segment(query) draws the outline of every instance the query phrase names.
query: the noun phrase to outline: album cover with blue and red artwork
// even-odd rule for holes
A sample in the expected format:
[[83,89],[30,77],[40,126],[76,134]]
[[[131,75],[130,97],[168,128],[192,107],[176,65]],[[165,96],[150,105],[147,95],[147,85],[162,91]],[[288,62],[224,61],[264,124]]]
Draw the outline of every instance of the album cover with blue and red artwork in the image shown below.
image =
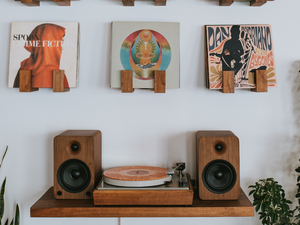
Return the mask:
[[154,88],[154,71],[166,71],[166,88],[179,88],[180,80],[180,68],[179,35],[180,24],[176,22],[112,22],[112,35],[111,58],[111,88],[121,88],[121,70],[133,70],[133,88]]
[[222,89],[222,71],[234,71],[235,88],[238,89],[249,88],[247,89],[255,88],[255,79],[254,75],[256,70],[267,70],[267,77],[268,87],[277,87],[277,82],[274,58],[274,48],[272,38],[271,25],[215,25],[213,26],[205,26],[206,52],[206,62],[207,84],[207,88],[212,89]]

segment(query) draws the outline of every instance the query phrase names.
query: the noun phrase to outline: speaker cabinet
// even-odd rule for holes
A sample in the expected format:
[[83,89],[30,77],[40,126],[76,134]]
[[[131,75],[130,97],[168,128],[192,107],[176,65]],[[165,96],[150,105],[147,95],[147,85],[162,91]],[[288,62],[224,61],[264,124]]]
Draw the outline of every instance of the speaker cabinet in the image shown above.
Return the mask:
[[239,140],[233,132],[229,131],[197,131],[197,172],[199,196],[201,200],[237,200],[240,195],[239,147]]
[[96,186],[99,182],[101,178],[101,161],[102,163],[101,154],[101,132],[97,130],[67,130],[54,138],[54,197],[57,199],[92,199],[92,194]]

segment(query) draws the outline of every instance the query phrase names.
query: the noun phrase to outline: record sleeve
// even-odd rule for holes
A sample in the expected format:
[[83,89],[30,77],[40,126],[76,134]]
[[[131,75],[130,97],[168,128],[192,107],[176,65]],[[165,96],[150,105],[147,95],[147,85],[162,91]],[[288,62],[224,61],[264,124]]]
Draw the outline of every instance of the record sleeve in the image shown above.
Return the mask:
[[166,88],[179,88],[180,82],[180,53],[179,48],[180,24],[176,22],[112,22],[112,35],[111,58],[111,88],[121,88],[121,70],[133,70],[133,88],[154,88],[154,71],[166,71]]
[[49,88],[53,87],[53,80],[52,78],[53,70],[65,70],[65,87],[70,87],[72,88],[77,86],[79,66],[79,22],[12,22],[11,25],[10,51],[8,85],[10,88],[19,86],[19,70],[32,70],[32,88]]
[[268,87],[277,87],[277,82],[274,55],[274,48],[272,38],[271,25],[207,25],[205,28],[206,52],[206,66],[207,88],[212,89],[222,89],[222,71],[234,71],[235,89],[250,89],[256,87],[254,74],[256,70],[266,70],[267,76]]

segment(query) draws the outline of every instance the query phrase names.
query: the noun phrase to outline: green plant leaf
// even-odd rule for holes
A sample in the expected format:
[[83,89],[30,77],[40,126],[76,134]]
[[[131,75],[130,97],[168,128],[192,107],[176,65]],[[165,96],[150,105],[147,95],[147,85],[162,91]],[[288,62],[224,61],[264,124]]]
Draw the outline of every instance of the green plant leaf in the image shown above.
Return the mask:
[[0,194],[0,220],[2,221],[3,216],[4,212],[4,196],[5,190],[6,178],[5,178],[2,184]]
[[260,203],[256,205],[255,210],[257,213],[260,208],[261,203],[260,205]]
[[262,202],[259,200],[255,200],[253,203],[254,206]]
[[14,225],[19,225],[20,221],[20,215],[18,203],[16,206],[15,219]]
[[0,169],[3,163],[3,161],[6,155],[8,148],[8,146],[7,146],[2,158],[0,166]]
[[249,192],[249,196],[253,194],[256,190],[252,190]]

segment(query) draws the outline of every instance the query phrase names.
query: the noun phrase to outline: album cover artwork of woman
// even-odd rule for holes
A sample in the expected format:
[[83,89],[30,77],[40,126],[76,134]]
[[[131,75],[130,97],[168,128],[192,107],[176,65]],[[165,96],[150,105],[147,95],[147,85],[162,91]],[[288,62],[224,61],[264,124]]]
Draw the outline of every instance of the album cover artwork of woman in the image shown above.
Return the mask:
[[[32,87],[37,88],[49,88],[53,87],[53,70],[60,70],[60,62],[63,49],[63,41],[65,34],[65,28],[54,24],[46,23],[35,27],[30,34],[24,47],[30,53],[29,57],[21,62],[20,68],[17,74],[15,78],[13,87],[19,87],[19,71],[22,70],[32,70]],[[64,87],[68,89],[69,85],[66,75],[64,75]]]

